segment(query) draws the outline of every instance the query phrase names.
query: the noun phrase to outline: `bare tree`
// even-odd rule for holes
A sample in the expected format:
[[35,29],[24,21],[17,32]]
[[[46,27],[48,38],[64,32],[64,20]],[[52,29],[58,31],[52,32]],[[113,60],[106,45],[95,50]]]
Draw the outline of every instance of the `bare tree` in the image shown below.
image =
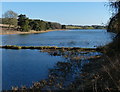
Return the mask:
[[17,13],[16,13],[11,10],[8,11],[3,14],[3,18],[2,23],[4,24],[8,24],[9,25],[9,29],[11,25],[17,26],[17,15],[18,17]]

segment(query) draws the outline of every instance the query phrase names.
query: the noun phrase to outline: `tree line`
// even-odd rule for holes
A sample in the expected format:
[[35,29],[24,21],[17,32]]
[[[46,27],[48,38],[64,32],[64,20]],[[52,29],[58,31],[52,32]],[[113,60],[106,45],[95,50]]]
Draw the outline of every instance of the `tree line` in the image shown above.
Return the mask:
[[106,29],[106,26],[96,25],[87,26],[75,25],[66,25],[66,28],[69,29]]
[[26,15],[22,14],[18,15],[18,14],[10,10],[6,12],[5,12],[2,19],[1,18],[1,23],[4,24],[8,24],[10,29],[11,25],[15,25],[13,26],[16,27],[18,31],[26,31],[33,30],[37,31],[46,30],[61,29],[65,29],[65,25],[61,25],[60,23],[53,22],[49,22],[38,19],[29,19]]

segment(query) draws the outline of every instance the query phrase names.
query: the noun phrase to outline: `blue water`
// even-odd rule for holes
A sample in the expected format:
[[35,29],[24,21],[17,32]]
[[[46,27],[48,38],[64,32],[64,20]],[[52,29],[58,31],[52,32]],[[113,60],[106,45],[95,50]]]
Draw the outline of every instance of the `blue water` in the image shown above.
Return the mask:
[[[2,50],[2,83],[2,88],[5,89],[11,89],[11,86],[18,86],[20,87],[22,85],[31,86],[33,81],[34,82],[39,81],[39,80],[46,79],[48,75],[49,69],[54,67],[55,64],[59,61],[65,61],[65,59],[61,56],[50,56],[48,53],[44,52],[45,53],[38,51],[40,50],[15,50],[5,49],[0,49],[0,51]],[[106,30],[69,30],[65,31],[55,31],[46,33],[36,34],[18,35],[20,34],[8,35],[2,35],[2,45],[12,45],[31,46],[47,46],[72,47],[77,47],[94,48],[98,46],[102,46],[107,44],[111,42],[113,37],[115,36],[115,34],[106,32]]]
[[64,61],[64,59],[62,57],[58,56],[54,56],[54,57],[49,55],[48,53],[41,53],[40,51],[36,50],[9,50],[3,49],[2,52],[3,55],[2,56],[2,86],[3,89],[11,89],[11,86],[19,86],[19,87],[23,85],[26,85],[28,87],[32,85],[32,82],[40,81],[41,80],[47,78],[49,70],[48,72],[48,70],[54,66],[58,61]]
[[102,46],[107,44],[112,41],[112,36],[113,38],[114,34],[106,31],[107,30],[101,29],[103,30],[99,29],[101,30],[97,29],[99,30],[75,30],[59,31],[54,31],[46,33],[36,34],[18,35],[20,34],[16,35],[3,35],[2,38],[3,38],[2,42],[4,42],[1,44],[6,45],[13,45],[30,46],[55,46],[64,47],[62,46],[67,47],[76,47],[93,48],[98,46]]

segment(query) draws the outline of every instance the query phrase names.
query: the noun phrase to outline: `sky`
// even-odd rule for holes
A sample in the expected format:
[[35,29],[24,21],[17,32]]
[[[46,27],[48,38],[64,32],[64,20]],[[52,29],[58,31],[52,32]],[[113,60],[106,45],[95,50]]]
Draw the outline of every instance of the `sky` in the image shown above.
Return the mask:
[[107,3],[103,2],[2,2],[2,13],[3,15],[6,11],[11,10],[19,14],[24,14],[28,17],[32,19],[40,19],[46,21],[57,22],[62,24],[71,25],[101,25],[102,23],[105,24],[108,22],[111,15],[110,11],[109,10],[109,6],[108,8]]

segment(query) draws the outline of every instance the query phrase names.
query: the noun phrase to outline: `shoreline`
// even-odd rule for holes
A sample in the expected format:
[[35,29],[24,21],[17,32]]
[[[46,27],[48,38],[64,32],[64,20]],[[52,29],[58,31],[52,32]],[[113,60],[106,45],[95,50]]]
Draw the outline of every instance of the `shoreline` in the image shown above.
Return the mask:
[[2,30],[0,33],[0,35],[5,35],[18,34],[28,34],[41,33],[49,32],[53,31],[57,31],[62,30],[60,31],[64,30],[68,30],[66,29],[56,29],[52,30],[48,30],[44,31],[45,30],[39,31],[35,31],[31,30],[28,32],[15,31],[10,30],[12,31],[6,31]]
[[50,46],[24,46],[10,45],[2,45],[4,46],[0,46],[0,48],[7,49],[14,49],[18,50],[23,49],[34,49],[43,50],[44,49],[49,50],[47,49],[56,50],[76,50],[85,51],[89,51],[93,52],[96,51],[103,52],[103,49],[101,48],[87,48],[73,47],[64,47]]
[[58,31],[62,30],[60,31],[73,30],[90,30],[88,29],[55,29],[51,30],[53,29],[49,30],[45,30],[37,31],[31,30],[28,32],[15,31],[11,30],[2,30],[2,28],[0,28],[0,35],[6,35],[19,34],[33,34],[42,33],[54,31]]

